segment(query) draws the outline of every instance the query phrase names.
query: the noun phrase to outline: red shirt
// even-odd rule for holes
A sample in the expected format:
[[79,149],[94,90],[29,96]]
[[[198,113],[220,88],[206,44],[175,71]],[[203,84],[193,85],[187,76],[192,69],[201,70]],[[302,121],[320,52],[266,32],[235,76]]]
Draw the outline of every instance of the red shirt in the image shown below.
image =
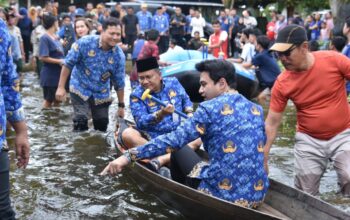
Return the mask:
[[151,57],[156,57],[158,61],[159,59],[159,50],[157,44],[156,44],[152,41],[147,41],[142,48],[138,56],[138,60],[143,59],[145,59]]
[[267,32],[266,30],[266,34],[269,40],[274,40],[275,38],[275,23],[274,21],[270,21],[267,25],[266,28]]
[[350,59],[339,53],[331,51],[319,51],[312,53],[316,59],[314,64],[308,71],[300,72],[284,71],[277,79],[272,90],[270,105],[270,109],[276,112],[283,112],[288,100],[291,99],[295,105],[297,110],[297,130],[319,139],[328,140],[348,128],[350,128],[350,109],[346,94],[345,85],[345,79],[350,80]]
[[224,41],[223,42],[220,47],[213,48],[212,51],[213,56],[218,58],[219,57],[219,53],[222,52],[224,53],[224,59],[228,58],[227,57],[228,43],[228,36],[226,31],[220,31],[220,32],[212,34],[209,39],[209,41],[210,45],[214,45],[219,44],[220,41]]

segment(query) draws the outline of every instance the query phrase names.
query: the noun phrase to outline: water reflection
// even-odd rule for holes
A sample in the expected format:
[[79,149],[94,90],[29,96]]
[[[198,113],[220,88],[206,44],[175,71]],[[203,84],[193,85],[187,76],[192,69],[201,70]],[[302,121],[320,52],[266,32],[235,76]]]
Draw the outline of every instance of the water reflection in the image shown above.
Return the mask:
[[[183,216],[165,205],[152,195],[139,189],[136,183],[125,173],[120,174],[116,177],[101,177],[97,175],[108,162],[115,151],[105,144],[105,134],[91,130],[83,133],[73,133],[71,119],[72,111],[71,107],[67,105],[51,110],[41,110],[42,92],[37,77],[34,73],[28,73],[24,75],[22,92],[23,100],[27,115],[31,147],[31,157],[29,165],[26,170],[15,169],[14,154],[12,150],[11,155],[12,164],[11,169],[11,198],[19,219],[121,219],[183,219]],[[270,173],[272,177],[290,185],[293,185],[293,153],[292,148],[295,125],[295,113],[292,106],[288,106],[283,122],[281,132],[272,150]],[[337,190],[336,175],[333,171],[328,171],[322,181],[321,198],[344,209],[349,209],[350,201],[334,194]],[[113,103],[110,114],[112,120],[117,105]],[[110,123],[109,130],[113,130],[114,124]],[[127,115],[129,118],[131,112],[127,111]],[[10,139],[14,137],[10,134]]]

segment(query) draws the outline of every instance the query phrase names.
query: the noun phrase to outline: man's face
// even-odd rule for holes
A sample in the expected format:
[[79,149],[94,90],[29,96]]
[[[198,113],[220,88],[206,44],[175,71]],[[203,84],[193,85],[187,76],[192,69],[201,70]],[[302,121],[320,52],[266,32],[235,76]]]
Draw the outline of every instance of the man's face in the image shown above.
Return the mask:
[[308,50],[308,44],[306,43],[305,45],[305,43],[299,46],[292,46],[287,53],[289,55],[284,55],[280,53],[279,54],[278,56],[281,61],[283,65],[287,70],[294,71],[300,71],[304,64],[306,59],[306,55]]
[[143,12],[146,12],[147,11],[147,7],[144,6],[141,8]]
[[158,70],[154,69],[143,72],[139,73],[138,74],[138,78],[141,85],[144,89],[149,89],[153,92],[156,92],[160,90],[161,86],[161,81],[162,79],[161,74]]
[[74,13],[76,9],[77,8],[73,5],[69,6],[69,11],[70,13]]
[[215,33],[216,33],[220,32],[221,28],[220,24],[213,24],[212,27]]
[[6,14],[5,16],[4,12],[0,11],[0,18],[5,21],[6,21]]
[[235,15],[236,17],[237,11],[234,9],[233,9],[230,11],[230,15],[234,17]]
[[12,26],[15,25],[16,25],[17,18],[13,15],[10,15],[8,21],[8,25]]
[[128,8],[127,13],[130,15],[134,14],[133,13],[133,9],[132,8]]
[[52,12],[53,11],[53,7],[52,3],[48,2],[45,7],[45,10],[48,12]]
[[252,34],[249,34],[249,38],[248,39],[251,44],[255,45],[256,43],[256,36]]
[[88,11],[90,11],[94,8],[93,7],[92,3],[88,3],[86,8],[87,8]]
[[107,29],[102,32],[102,39],[101,39],[103,42],[104,43],[111,47],[114,47],[119,41],[120,43],[121,37],[121,29],[120,25],[116,26],[108,26]]
[[344,36],[348,36],[350,32],[350,27],[348,27],[346,23],[345,23],[343,27],[343,34]]
[[209,77],[209,73],[207,72],[202,72],[200,75],[200,87],[199,92],[201,95],[205,100],[209,100],[216,97],[222,93],[220,93],[219,82],[215,84],[214,85],[214,81]]
[[65,17],[63,20],[63,24],[66,25],[70,25],[71,24],[71,20],[70,17]]
[[197,32],[195,33],[194,34],[194,38],[196,39],[200,39],[200,36],[198,32]]

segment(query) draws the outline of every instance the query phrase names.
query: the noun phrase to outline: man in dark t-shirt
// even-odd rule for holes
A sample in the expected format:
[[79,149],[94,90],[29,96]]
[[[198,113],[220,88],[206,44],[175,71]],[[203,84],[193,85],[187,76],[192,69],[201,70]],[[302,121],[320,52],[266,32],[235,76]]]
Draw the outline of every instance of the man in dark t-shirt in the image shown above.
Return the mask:
[[134,9],[131,7],[130,6],[127,10],[127,15],[122,18],[123,27],[123,31],[122,32],[125,43],[127,44],[131,52],[133,49],[133,44],[137,37],[137,35],[139,32],[139,24],[137,16],[134,13]]
[[185,15],[182,14],[181,9],[182,8],[177,7],[175,10],[175,14],[173,15],[172,16],[170,20],[170,32],[172,39],[174,39],[177,41],[178,45],[184,48],[185,48],[186,44],[185,46],[184,34],[185,34],[184,28],[186,24],[186,19]]
[[275,81],[280,73],[281,72],[276,60],[268,50],[269,45],[270,41],[267,36],[263,35],[257,37],[256,43],[255,47],[258,52],[252,59],[251,63],[243,63],[242,66],[247,68],[254,65],[256,68],[256,75],[259,81],[259,90],[260,94],[258,96],[258,102],[261,104],[265,104],[266,96],[269,92],[268,90],[271,90],[273,86]]

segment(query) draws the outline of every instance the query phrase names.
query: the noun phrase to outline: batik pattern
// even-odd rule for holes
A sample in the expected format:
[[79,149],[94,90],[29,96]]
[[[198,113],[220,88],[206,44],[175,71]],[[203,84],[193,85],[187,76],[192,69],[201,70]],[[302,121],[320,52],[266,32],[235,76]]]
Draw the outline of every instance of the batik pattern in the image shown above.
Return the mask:
[[[181,122],[181,118],[175,113],[166,116],[159,122],[156,120],[155,113],[160,110],[162,106],[155,102],[149,99],[141,100],[142,95],[145,90],[139,85],[130,96],[130,106],[132,114],[136,123],[137,128],[148,134],[152,138],[156,137],[162,134],[170,132],[174,130],[179,126]],[[154,97],[161,100],[166,104],[170,104],[174,105],[175,109],[184,112],[191,112],[193,109],[193,105],[190,99],[185,90],[176,78],[168,77],[163,79],[161,92],[155,93],[149,93]]]
[[1,83],[0,98],[0,149],[1,149],[5,140],[6,126],[6,120],[12,122],[16,122],[24,120],[24,116],[19,92],[20,84],[17,73],[16,73],[11,54],[11,37],[9,33],[5,23],[0,19],[0,81]]
[[240,94],[224,94],[211,100],[201,103],[198,108],[193,117],[187,120],[173,132],[155,138],[145,145],[130,150],[133,159],[151,158],[179,149],[186,144],[200,137],[209,156],[209,160],[207,164],[202,162],[196,165],[189,176],[193,178],[197,178],[201,180],[198,189],[203,192],[246,207],[256,207],[262,202],[269,185],[268,178],[263,166],[263,162],[264,158],[263,149],[266,139],[264,128],[264,120],[262,107],[249,101]]
[[77,95],[85,101],[92,97],[94,98],[95,104],[101,104],[112,101],[110,94],[110,78],[111,78],[116,89],[117,90],[123,89],[125,85],[125,56],[121,49],[117,46],[113,47],[111,50],[105,51],[101,48],[100,36],[85,36],[72,45],[71,49],[68,53],[65,60],[65,66],[72,70],[70,82],[70,92],[71,92]]

